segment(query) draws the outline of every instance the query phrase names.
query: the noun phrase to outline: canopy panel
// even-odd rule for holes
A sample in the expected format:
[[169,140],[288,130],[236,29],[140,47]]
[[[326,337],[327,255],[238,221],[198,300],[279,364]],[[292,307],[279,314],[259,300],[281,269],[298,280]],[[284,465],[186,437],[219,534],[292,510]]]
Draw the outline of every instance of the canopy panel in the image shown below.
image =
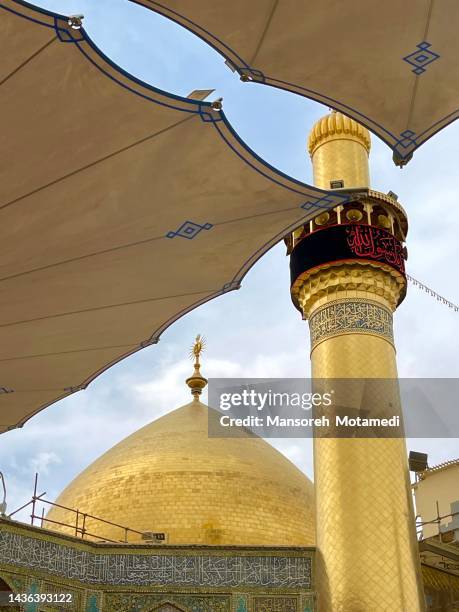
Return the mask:
[[290,178],[261,161],[238,137],[217,105],[168,95],[124,73],[97,49],[83,29],[72,29],[65,18],[14,0],[0,0],[0,45],[1,69],[0,107],[2,143],[0,181],[0,432],[20,426],[32,415],[58,399],[87,386],[99,373],[129,354],[158,341],[160,334],[174,321],[198,305],[237,287],[250,266],[286,233],[314,215],[345,200],[344,194],[324,192]]
[[130,0],[170,18],[198,35],[222,54],[243,79],[289,90],[339,110],[365,125],[387,143],[394,151],[394,160],[401,165],[408,160],[416,148],[459,116],[459,36],[459,3],[455,0],[412,0],[408,2],[397,0],[354,0],[344,3],[340,0],[321,0],[317,3],[298,0],[235,0],[228,2],[209,0],[165,0],[161,3],[150,0]]

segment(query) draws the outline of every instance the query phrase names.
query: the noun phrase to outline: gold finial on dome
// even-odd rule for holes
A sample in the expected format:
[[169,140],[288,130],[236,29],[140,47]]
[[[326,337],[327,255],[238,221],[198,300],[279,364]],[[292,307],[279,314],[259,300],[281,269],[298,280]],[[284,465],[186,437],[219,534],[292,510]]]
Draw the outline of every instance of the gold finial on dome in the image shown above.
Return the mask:
[[369,154],[371,143],[370,134],[367,129],[356,121],[333,109],[331,112],[317,121],[311,130],[308,141],[308,150],[311,157],[318,147],[326,141],[345,138],[358,141],[363,145]]
[[207,379],[202,376],[200,370],[200,358],[205,346],[205,340],[199,333],[190,351],[190,356],[194,361],[194,371],[192,376],[186,379],[186,383],[190,388],[195,400],[198,401],[200,395],[207,384]]

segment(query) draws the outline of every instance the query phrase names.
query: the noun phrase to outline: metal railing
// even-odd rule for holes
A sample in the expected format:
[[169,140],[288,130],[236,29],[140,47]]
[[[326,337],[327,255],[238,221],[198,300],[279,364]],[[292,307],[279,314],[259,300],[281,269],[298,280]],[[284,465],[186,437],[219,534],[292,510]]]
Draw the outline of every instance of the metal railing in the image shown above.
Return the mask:
[[[7,516],[10,519],[19,512],[32,505],[32,510],[30,516],[31,521],[30,523],[33,527],[36,519],[41,521],[40,525],[43,529],[44,522],[69,528],[73,531],[74,536],[84,539],[85,537],[94,538],[101,541],[119,544],[120,543],[128,543],[128,534],[135,534],[143,537],[145,533],[95,516],[88,513],[82,512],[78,509],[70,508],[45,499],[46,492],[37,495],[38,483],[38,472],[35,476],[34,491],[31,500]],[[36,514],[37,503],[46,504],[50,506],[62,509],[75,515],[75,523],[67,523],[45,517],[44,508],[42,508],[41,516]],[[108,525],[112,527],[119,528],[125,538],[118,540],[113,540],[89,531],[86,526],[88,518],[92,522]]]
[[458,529],[458,527],[451,527],[451,529],[443,530],[441,528],[446,526],[442,522],[446,519],[450,519],[451,524],[453,522],[455,517],[459,515],[459,511],[449,513],[445,515],[441,516],[439,510],[439,505],[436,501],[436,516],[434,519],[427,521],[420,521],[421,516],[417,515],[416,518],[416,530],[418,537],[419,542],[426,539],[423,535],[423,528],[428,525],[437,525],[437,532],[436,536],[439,540],[443,542],[444,540],[443,536],[447,533],[450,533]]

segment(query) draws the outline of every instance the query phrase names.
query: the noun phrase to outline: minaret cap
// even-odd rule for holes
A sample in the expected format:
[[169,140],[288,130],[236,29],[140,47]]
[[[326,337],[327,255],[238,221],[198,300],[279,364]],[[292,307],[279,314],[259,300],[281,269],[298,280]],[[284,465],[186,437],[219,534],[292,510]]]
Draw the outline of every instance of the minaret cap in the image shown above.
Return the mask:
[[199,400],[199,396],[208,383],[207,379],[202,376],[200,370],[200,356],[204,348],[205,344],[204,338],[199,334],[198,334],[190,352],[191,359],[194,359],[194,371],[192,376],[186,379],[186,383],[189,387],[194,398],[197,402]]
[[308,140],[308,150],[311,157],[319,146],[330,140],[341,139],[345,138],[357,141],[361,143],[369,154],[371,144],[370,133],[366,128],[354,120],[337,111],[333,111],[317,121],[311,130]]

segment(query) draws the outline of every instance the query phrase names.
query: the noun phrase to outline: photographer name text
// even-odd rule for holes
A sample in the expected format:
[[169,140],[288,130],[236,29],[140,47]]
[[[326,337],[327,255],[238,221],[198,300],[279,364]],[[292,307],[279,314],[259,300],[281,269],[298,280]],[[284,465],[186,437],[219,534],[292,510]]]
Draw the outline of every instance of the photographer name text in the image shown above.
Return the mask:
[[223,427],[247,427],[249,428],[260,427],[328,427],[332,426],[339,427],[348,427],[352,428],[359,427],[392,427],[396,428],[400,427],[400,416],[395,416],[387,418],[372,418],[354,417],[335,415],[333,420],[324,416],[316,418],[285,418],[277,415],[257,416],[250,415],[240,418],[232,417],[223,414],[220,418],[220,425]]

